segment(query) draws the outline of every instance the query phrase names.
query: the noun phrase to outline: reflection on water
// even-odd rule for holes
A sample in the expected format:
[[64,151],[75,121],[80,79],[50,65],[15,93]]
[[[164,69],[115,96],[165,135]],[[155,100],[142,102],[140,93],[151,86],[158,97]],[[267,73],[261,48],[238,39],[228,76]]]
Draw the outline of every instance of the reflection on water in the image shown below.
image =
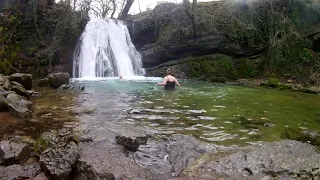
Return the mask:
[[320,127],[320,96],[287,91],[283,91],[216,84],[202,82],[182,81],[182,88],[174,91],[166,91],[161,87],[155,87],[154,84],[162,80],[158,78],[141,78],[137,78],[120,80],[115,78],[111,79],[105,79],[98,81],[92,81],[74,80],[73,83],[85,85],[86,89],[85,92],[86,100],[85,104],[95,105],[97,108],[93,115],[96,120],[88,123],[90,123],[104,127],[109,125],[108,121],[122,122],[138,126],[147,126],[164,133],[177,133],[190,134],[202,140],[222,144],[236,144],[240,145],[258,142],[278,140],[282,138],[291,138],[286,133],[288,128],[293,129],[299,129],[302,127],[315,132],[319,131]]

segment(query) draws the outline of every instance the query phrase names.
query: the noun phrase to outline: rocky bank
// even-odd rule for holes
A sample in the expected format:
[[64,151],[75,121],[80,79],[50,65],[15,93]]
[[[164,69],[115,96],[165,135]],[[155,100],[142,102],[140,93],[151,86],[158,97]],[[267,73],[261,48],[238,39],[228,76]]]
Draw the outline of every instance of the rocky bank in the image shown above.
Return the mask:
[[174,135],[167,137],[157,138],[149,137],[145,143],[139,144],[137,151],[123,151],[125,146],[103,141],[98,141],[87,139],[77,135],[72,130],[64,128],[57,131],[51,131],[43,133],[34,144],[23,143],[19,141],[19,137],[14,137],[10,139],[1,141],[0,155],[0,178],[5,180],[30,179],[104,179],[205,179],[277,179],[281,178],[294,179],[320,179],[320,153],[315,147],[297,141],[287,140],[254,146],[242,147],[224,147],[200,142],[191,137],[182,135]]
[[[129,17],[127,22],[133,42],[142,55],[143,59],[143,65],[146,69],[148,76],[163,76],[166,68],[172,68],[175,75],[181,78],[198,78],[203,77],[207,79],[224,77],[229,80],[233,80],[243,78],[272,77],[288,79],[293,79],[299,83],[319,86],[318,66],[320,61],[319,54],[319,29],[320,4],[316,2],[309,4],[305,1],[299,0],[290,5],[290,1],[275,1],[272,8],[269,1],[240,1],[236,3],[231,1],[217,2],[199,2],[197,6],[196,19],[198,33],[194,37],[191,20],[187,14],[185,4],[163,3],[157,5],[154,9]],[[291,33],[281,28],[285,26],[291,28],[295,34],[299,34],[299,38],[295,39]],[[268,27],[273,27],[282,35],[276,36]],[[270,41],[270,35],[279,38]],[[278,44],[272,45],[272,41],[279,42]],[[282,27],[277,25],[286,22]],[[274,11],[277,15],[271,15]],[[275,22],[271,22],[272,17]]]

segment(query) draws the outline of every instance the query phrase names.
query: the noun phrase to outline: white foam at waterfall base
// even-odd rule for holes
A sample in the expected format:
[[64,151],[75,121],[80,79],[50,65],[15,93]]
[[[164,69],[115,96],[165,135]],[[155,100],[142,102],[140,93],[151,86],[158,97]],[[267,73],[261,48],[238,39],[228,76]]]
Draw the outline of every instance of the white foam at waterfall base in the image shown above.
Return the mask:
[[74,52],[73,77],[78,78],[93,79],[97,77],[113,77],[121,75],[127,77],[140,75],[144,74],[144,70],[142,67],[141,55],[137,51],[131,41],[130,35],[126,26],[121,21],[109,19],[105,20],[96,18],[89,21],[84,31]]

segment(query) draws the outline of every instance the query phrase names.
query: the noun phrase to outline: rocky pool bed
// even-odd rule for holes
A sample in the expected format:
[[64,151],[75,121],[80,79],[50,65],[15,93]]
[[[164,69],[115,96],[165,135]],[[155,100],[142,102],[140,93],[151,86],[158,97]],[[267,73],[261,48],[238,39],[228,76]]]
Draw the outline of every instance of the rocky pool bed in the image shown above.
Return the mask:
[[[175,91],[165,91],[153,85],[162,79],[139,77],[119,79],[113,78],[93,80],[73,79],[69,82],[69,76],[65,73],[52,74],[36,83],[32,81],[32,76],[21,74],[0,77],[1,109],[0,118],[1,127],[0,158],[0,179],[200,179],[277,179],[282,178],[305,179],[320,179],[320,138],[319,134],[320,124],[320,99],[319,95],[262,88],[251,88],[239,86],[186,80],[182,82],[183,88]],[[31,80],[31,86],[24,82]]]

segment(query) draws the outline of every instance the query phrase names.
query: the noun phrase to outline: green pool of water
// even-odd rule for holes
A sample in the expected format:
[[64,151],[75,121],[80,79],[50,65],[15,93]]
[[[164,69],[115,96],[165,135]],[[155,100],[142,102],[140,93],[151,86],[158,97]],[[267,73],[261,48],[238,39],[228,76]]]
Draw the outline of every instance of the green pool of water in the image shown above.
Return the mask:
[[[161,87],[153,87],[156,82],[161,81],[160,79],[126,80],[108,79],[110,80],[96,81],[74,82],[76,84],[81,84],[86,86],[86,93],[94,95],[91,102],[98,105],[97,115],[103,117],[104,112],[108,112],[110,108],[122,110],[126,108],[128,115],[123,118],[123,121],[128,121],[150,127],[167,134],[174,133],[179,133],[192,135],[204,141],[227,145],[242,145],[263,142],[267,142],[282,139],[294,139],[310,143],[319,146],[320,119],[320,96],[296,92],[261,88],[251,88],[239,86],[192,81],[181,81],[182,88],[174,91],[166,91]],[[114,105],[103,106],[108,101],[113,101]],[[123,104],[128,97],[133,98],[124,106]]]

